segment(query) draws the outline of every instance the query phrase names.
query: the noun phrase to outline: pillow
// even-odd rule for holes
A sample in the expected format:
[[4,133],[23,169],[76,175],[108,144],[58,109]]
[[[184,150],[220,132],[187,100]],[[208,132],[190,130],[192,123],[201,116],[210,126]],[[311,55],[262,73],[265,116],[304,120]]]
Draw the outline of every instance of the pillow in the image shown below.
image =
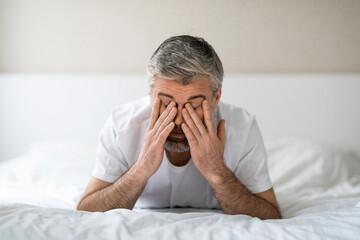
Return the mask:
[[18,202],[50,207],[56,207],[75,208],[85,189],[91,176],[91,173],[95,163],[96,151],[96,144],[87,142],[66,141],[66,142],[39,143],[31,146],[27,154],[11,160],[1,163],[0,168],[1,183],[0,184],[0,201],[4,202]]
[[294,139],[288,138],[279,139],[265,142],[268,154],[268,161],[269,173],[272,180],[275,191],[282,198],[297,198],[300,196],[306,196],[310,199],[343,196],[347,196],[360,193],[360,160],[358,155],[351,151],[320,142]]

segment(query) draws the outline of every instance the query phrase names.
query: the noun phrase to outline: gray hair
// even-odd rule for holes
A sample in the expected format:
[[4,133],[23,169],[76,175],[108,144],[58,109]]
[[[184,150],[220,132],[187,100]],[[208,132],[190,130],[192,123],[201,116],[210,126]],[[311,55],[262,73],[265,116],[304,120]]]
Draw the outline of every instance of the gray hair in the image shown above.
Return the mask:
[[147,69],[147,77],[151,88],[154,85],[157,77],[172,80],[176,80],[179,84],[184,85],[188,84],[193,81],[199,76],[206,75],[210,77],[210,81],[213,93],[215,94],[222,85],[224,73],[221,61],[212,46],[202,38],[185,35],[172,37],[164,41],[157,49],[151,57]]

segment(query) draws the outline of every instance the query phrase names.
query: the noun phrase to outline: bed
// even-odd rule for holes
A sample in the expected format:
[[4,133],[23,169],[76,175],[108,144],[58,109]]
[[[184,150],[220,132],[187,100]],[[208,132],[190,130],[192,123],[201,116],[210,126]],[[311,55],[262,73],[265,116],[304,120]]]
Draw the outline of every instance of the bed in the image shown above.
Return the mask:
[[167,209],[115,209],[104,213],[98,212],[94,213],[74,210],[85,189],[94,165],[95,144],[87,141],[53,142],[33,145],[26,154],[0,163],[0,239],[224,239],[360,239],[360,157],[353,151],[320,142],[290,138],[279,138],[265,141],[269,159],[268,160],[269,171],[277,198],[284,218],[280,220],[262,220],[244,215],[225,215],[219,210],[181,208]]

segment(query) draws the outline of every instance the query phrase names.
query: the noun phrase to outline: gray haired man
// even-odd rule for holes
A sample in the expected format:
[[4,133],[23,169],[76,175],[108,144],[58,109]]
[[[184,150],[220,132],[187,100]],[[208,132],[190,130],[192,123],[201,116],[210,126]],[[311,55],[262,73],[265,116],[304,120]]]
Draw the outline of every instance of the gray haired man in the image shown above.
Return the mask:
[[150,89],[149,96],[114,108],[100,135],[97,151],[97,158],[90,182],[78,206],[78,210],[97,211],[105,211],[117,208],[160,208],[185,207],[215,209],[220,209],[226,214],[244,214],[262,219],[281,218],[280,212],[268,173],[267,164],[267,156],[261,134],[254,116],[243,109],[220,101],[223,78],[223,69],[222,64],[215,50],[204,39],[186,35],[170,37],[163,42],[151,57],[147,70]]

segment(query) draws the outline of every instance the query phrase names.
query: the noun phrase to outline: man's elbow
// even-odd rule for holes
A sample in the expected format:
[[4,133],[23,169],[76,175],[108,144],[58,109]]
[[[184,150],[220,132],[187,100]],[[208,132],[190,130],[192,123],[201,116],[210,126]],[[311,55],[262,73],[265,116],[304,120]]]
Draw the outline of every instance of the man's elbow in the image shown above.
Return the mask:
[[89,209],[89,205],[88,207],[85,201],[84,203],[85,198],[84,198],[80,200],[76,208],[76,210],[83,211],[94,212],[90,207]]
[[77,206],[76,209],[76,210],[83,211],[87,211],[84,206],[84,204],[82,204],[82,201],[80,201]]
[[257,214],[253,212],[249,212],[245,211],[246,212],[240,211],[242,212],[230,211],[223,211],[224,214],[233,215],[247,215],[251,217],[256,217],[262,220],[278,219],[282,219],[282,216],[279,210],[276,209],[276,210],[269,212],[267,213],[269,214]]
[[280,210],[277,210],[277,218],[275,219],[282,219],[283,218],[281,213]]
[[281,213],[278,209],[274,209],[276,210],[269,216],[265,218],[262,218],[262,220],[278,219],[282,219],[282,217]]
[[275,219],[279,220],[283,218],[282,217],[280,213],[275,213],[267,216],[259,217],[261,220],[268,220]]

